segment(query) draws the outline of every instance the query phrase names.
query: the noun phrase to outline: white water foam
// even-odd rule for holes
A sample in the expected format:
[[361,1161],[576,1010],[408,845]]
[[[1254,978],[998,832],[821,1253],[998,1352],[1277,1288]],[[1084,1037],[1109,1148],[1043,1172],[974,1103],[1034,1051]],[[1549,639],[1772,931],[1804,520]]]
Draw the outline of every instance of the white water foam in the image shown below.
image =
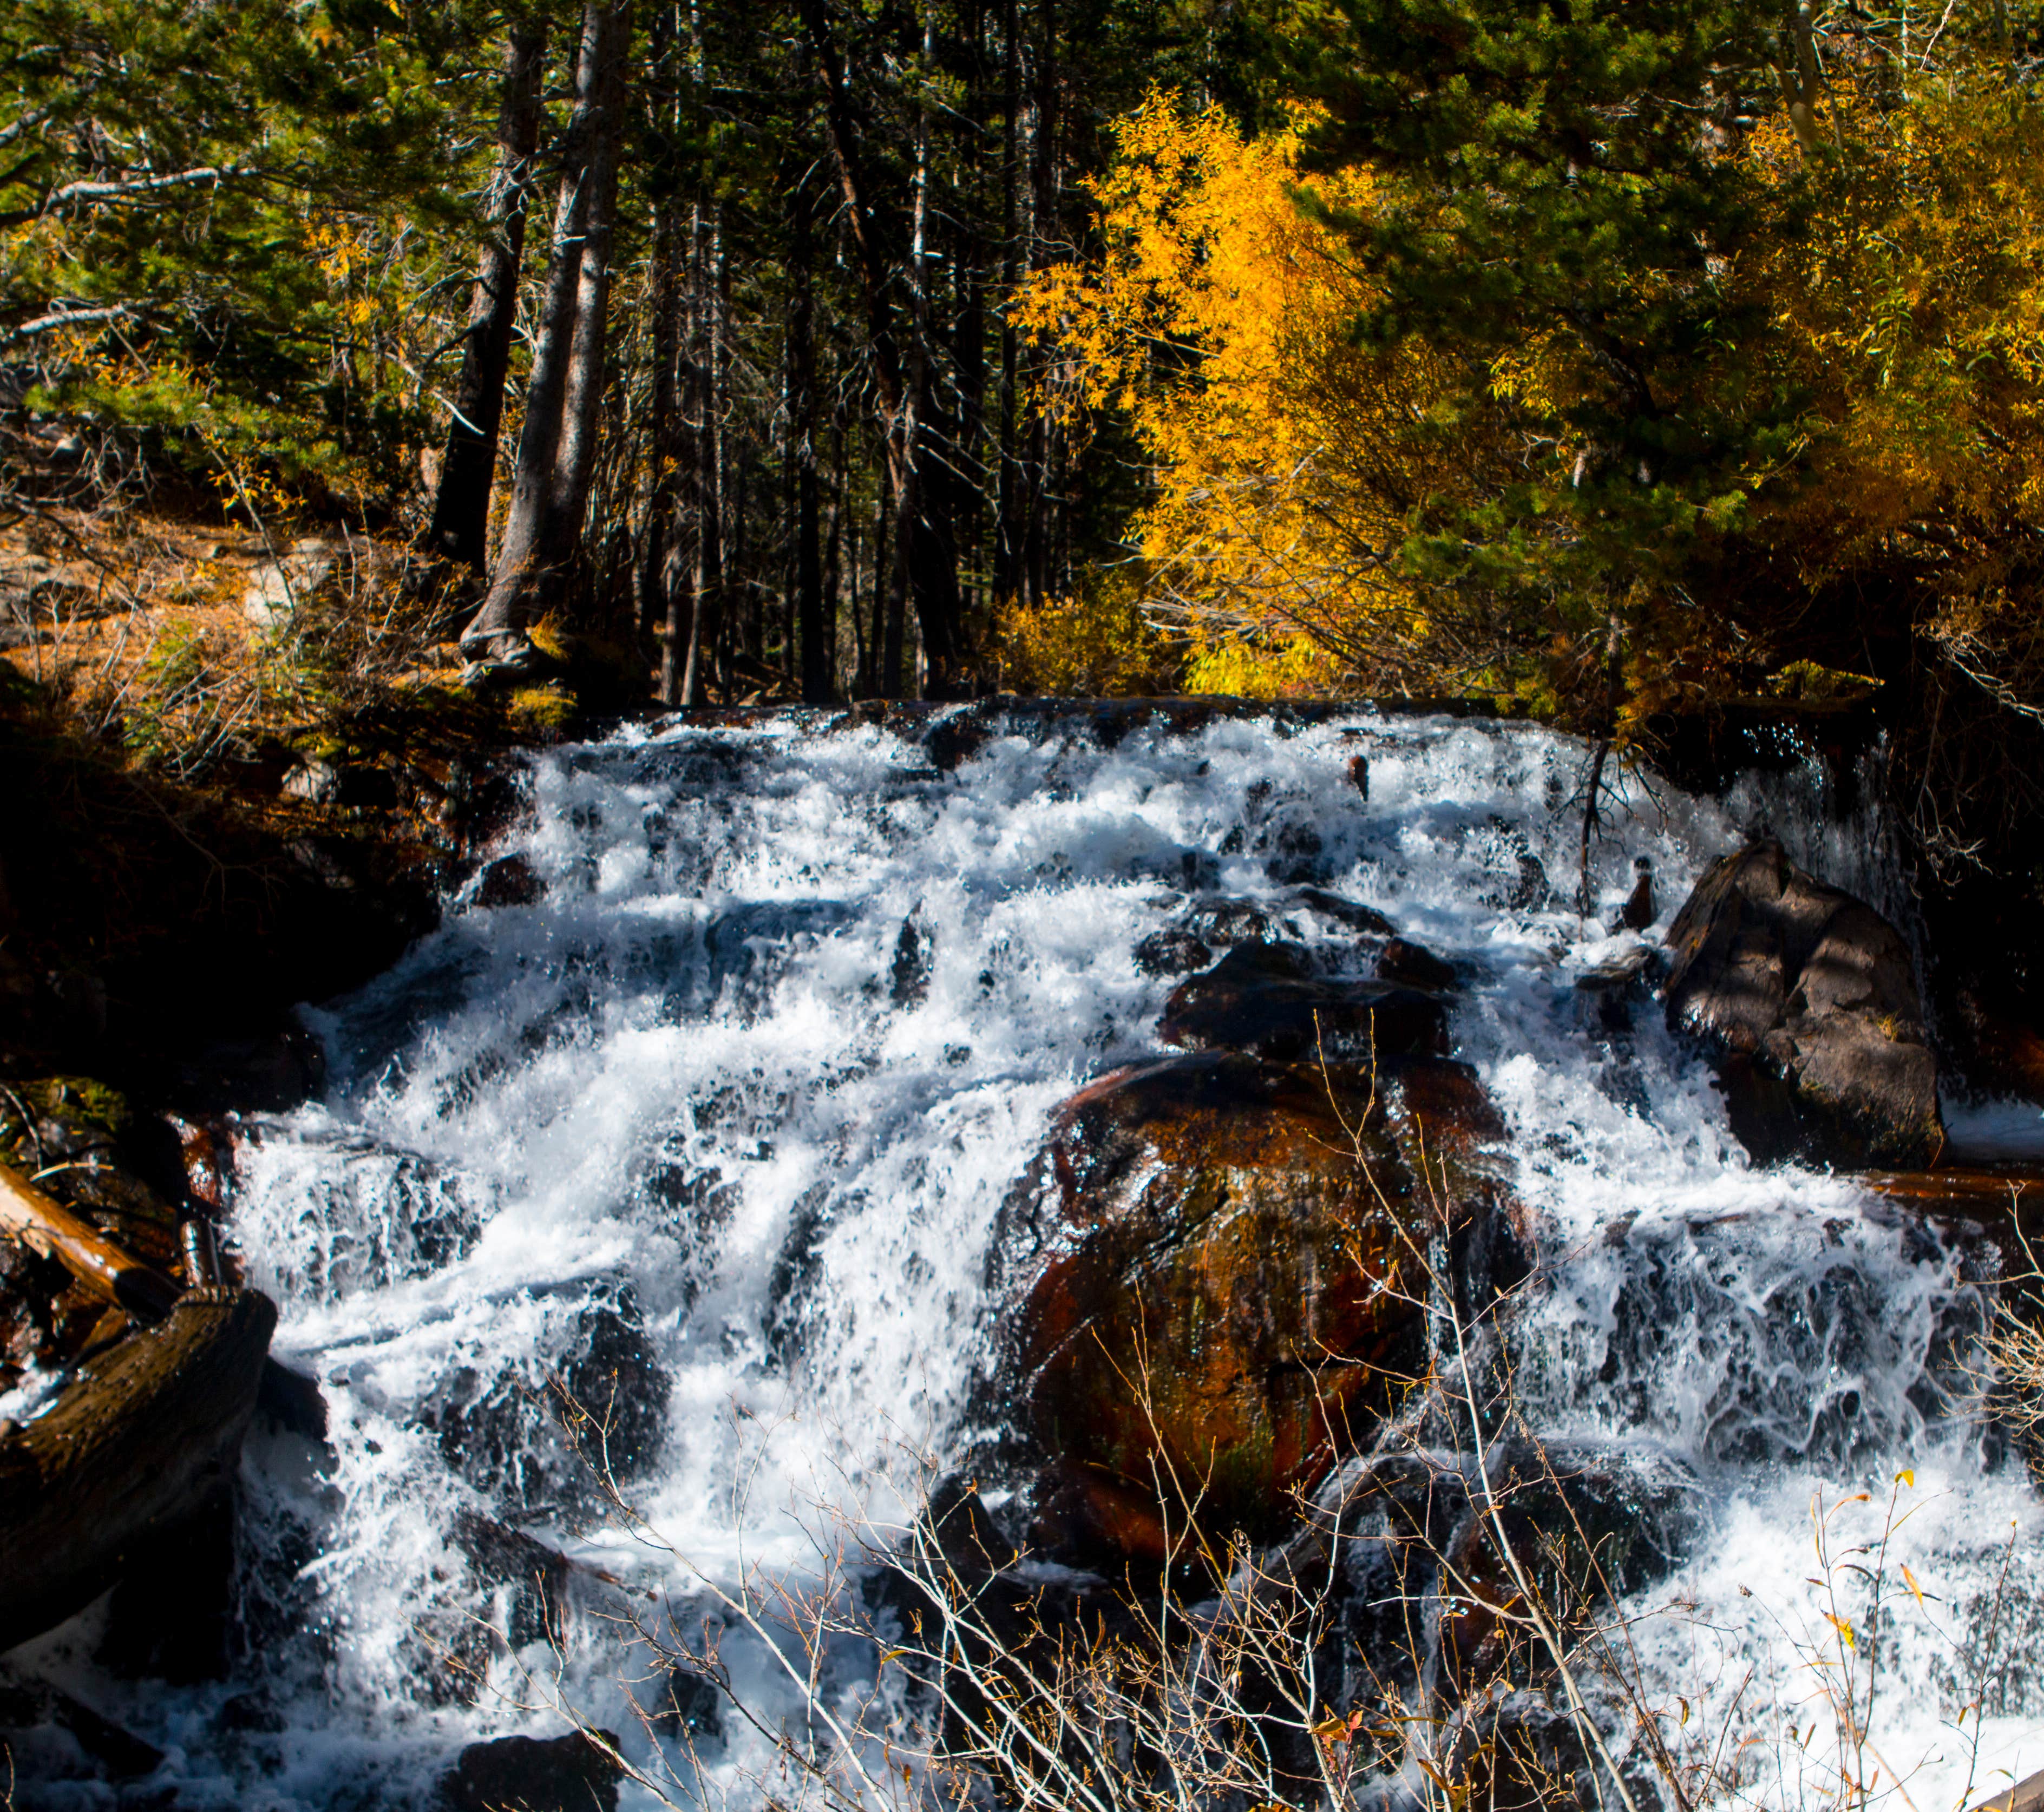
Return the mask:
[[[463,1513],[518,1529],[684,1603],[698,1580],[813,1565],[822,1506],[884,1521],[905,1514],[919,1465],[962,1451],[990,1317],[987,1250],[998,1209],[1058,1103],[1089,1074],[1150,1054],[1168,981],[1143,974],[1134,948],[1205,894],[1254,900],[1335,969],[1358,962],[1352,934],[1301,896],[1302,880],[1377,908],[1469,977],[1453,1027],[1511,1123],[1524,1196],[1551,1230],[1524,1342],[1528,1414],[1553,1434],[1665,1447],[1696,1470],[1713,1508],[1687,1565],[1628,1608],[1653,1688],[1757,1735],[1745,1778],[1769,1805],[1830,1803],[1820,1770],[1791,1765],[1812,1683],[1809,1502],[1873,1490],[1913,1466],[1919,1513],[1896,1550],[1948,1623],[1978,1625],[2012,1523],[2021,1538],[2003,1602],[2034,1618],[2036,1512],[2027,1483],[1967,1416],[1971,1247],[1880,1204],[1847,1178],[1749,1166],[1707,1075],[1648,1011],[1609,1025],[1577,978],[1639,940],[1608,931],[1641,854],[1653,863],[1660,934],[1708,860],[1763,823],[1821,874],[1873,889],[1875,827],[1825,820],[1815,778],[1796,771],[1700,801],[1635,775],[1594,858],[1595,916],[1572,910],[1585,749],[1536,728],[1357,712],[1309,727],[1223,718],[1190,735],[1140,728],[1105,749],[1077,730],[1009,724],[950,774],[882,727],[640,731],[535,759],[529,823],[507,843],[546,886],[537,904],[489,910],[464,902],[383,979],[317,1015],[334,1078],[321,1104],[252,1126],[240,1157],[235,1237],[282,1312],[277,1351],[321,1376],[334,1416],[330,1461],[280,1436],[250,1446],[244,1595],[257,1645],[227,1689],[123,1697],[113,1707],[172,1751],[185,1799],[305,1808],[402,1802],[478,1734],[561,1729],[549,1695],[619,1718],[601,1626],[571,1643],[566,1674],[462,1549]],[[1880,1729],[1917,1812],[1950,1812],[1973,1781],[2036,1764],[2044,1684],[2002,1680],[1975,1758],[1947,1730],[1965,1685],[1890,1583]],[[614,1415],[613,1447],[628,1493],[672,1551],[647,1546],[586,1492],[548,1407],[550,1376]],[[705,1746],[697,1790],[740,1800],[767,1752],[741,1730]],[[229,1697],[259,1699],[274,1729],[221,1733]],[[746,1676],[769,1725],[793,1704],[766,1668]],[[435,1659],[451,1650],[487,1676],[479,1692]],[[506,1630],[527,1678],[466,1618]]]

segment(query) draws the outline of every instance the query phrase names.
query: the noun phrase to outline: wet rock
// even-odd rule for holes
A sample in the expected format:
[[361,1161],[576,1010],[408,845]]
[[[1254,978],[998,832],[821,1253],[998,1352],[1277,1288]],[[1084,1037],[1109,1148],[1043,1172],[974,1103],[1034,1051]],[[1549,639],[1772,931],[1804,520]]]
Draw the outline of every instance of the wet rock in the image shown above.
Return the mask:
[[1300,885],[1318,883],[1326,878],[1328,865],[1324,855],[1324,841],[1318,830],[1311,824],[1294,820],[1274,826],[1266,839],[1260,839],[1258,846],[1267,850],[1266,868],[1272,879],[1283,885]]
[[1212,969],[1182,983],[1167,1000],[1158,1034],[1166,1043],[1193,1050],[1239,1050],[1285,1062],[1324,1056],[1331,1061],[1364,1061],[1376,1054],[1445,1054],[1447,1046],[1445,1012],[1431,994],[1384,981],[1338,981],[1314,977],[1301,946],[1276,943],[1238,946]]
[[1954,1004],[1958,1026],[1965,1035],[1967,1081],[1983,1092],[2044,1104],[2044,1035],[2021,1011],[2011,1011],[2009,1001],[1988,1001],[1976,988],[1958,989]]
[[974,756],[999,732],[997,713],[985,705],[960,708],[935,722],[921,739],[924,751],[939,772],[950,774]]
[[1646,976],[1656,953],[1651,946],[1639,945],[1584,972],[1573,984],[1577,990],[1595,995],[1627,992]]
[[1309,886],[1301,889],[1294,897],[1312,910],[1364,934],[1389,938],[1396,935],[1396,927],[1383,913],[1362,903],[1347,900],[1325,889]]
[[1618,921],[1623,928],[1640,931],[1651,925],[1657,916],[1650,860],[1643,856],[1635,859],[1636,879],[1635,887],[1620,911]]
[[207,1042],[195,1041],[177,1058],[172,1073],[171,1092],[179,1104],[196,1113],[236,1111],[285,1112],[317,1095],[326,1077],[325,1053],[317,1036],[298,1023],[290,1021],[241,1038]]
[[1533,850],[1524,829],[1500,816],[1491,818],[1489,864],[1500,872],[1509,867],[1509,875],[1500,872],[1500,885],[1485,896],[1485,903],[1496,909],[1510,912],[1538,912],[1547,907],[1554,893],[1544,866]]
[[1923,1167],[1942,1148],[1936,1060],[1927,1044],[1922,1000],[1908,950],[1899,932],[1869,905],[1796,868],[1777,842],[1762,841],[1719,859],[1707,871],[1670,929],[1667,1008],[1669,1026],[1700,1036],[1717,1061],[1735,1132],[1762,1163],[1798,1158],[1851,1166]]
[[[1158,1557],[1164,1550],[1156,1468],[1167,1465],[1214,1528],[1267,1529],[1285,1518],[1289,1489],[1313,1480],[1374,1425],[1395,1379],[1416,1361],[1426,1284],[1419,1253],[1439,1235],[1441,1247],[1489,1214],[1498,1195],[1494,1154],[1504,1131],[1473,1073],[1462,1065],[1418,1057],[1321,1074],[1234,1054],[1208,1054],[1114,1073],[1075,1096],[1058,1114],[1043,1161],[1009,1211],[1020,1261],[1042,1261],[1015,1324],[1012,1354],[1024,1423],[1052,1466],[1041,1490],[1051,1534],[1074,1545]],[[1434,1187],[1420,1177],[1423,1146]]]
[[1268,942],[1274,935],[1274,923],[1269,912],[1256,901],[1242,898],[1224,897],[1203,901],[1187,915],[1181,927],[1191,935],[1214,947]]
[[536,904],[545,896],[545,885],[524,854],[514,854],[494,860],[484,869],[478,883],[474,897],[475,904],[488,910]]
[[1369,762],[1366,754],[1358,754],[1350,757],[1347,765],[1347,775],[1350,783],[1365,801],[1369,799]]
[[904,920],[897,939],[890,970],[890,1000],[897,1008],[918,1004],[927,996],[934,960],[935,934],[922,920],[920,908]]
[[515,1512],[598,1503],[606,1488],[604,1476],[620,1486],[641,1476],[658,1457],[665,1436],[670,1381],[661,1368],[632,1292],[623,1287],[586,1303],[567,1318],[541,1365],[488,1373],[466,1363],[453,1366],[420,1411],[420,1421],[436,1432],[443,1454],[467,1481]]
[[[1679,1460],[1657,1449],[1500,1442],[1484,1454],[1417,1442],[1348,1461],[1313,1494],[1304,1526],[1239,1574],[1218,1627],[1222,1653],[1248,1652],[1226,1641],[1225,1622],[1254,1604],[1265,1628],[1278,1616],[1316,1628],[1312,1660],[1316,1689],[1337,1716],[1361,1710],[1373,1726],[1389,1692],[1462,1715],[1531,1682],[1536,1693],[1554,1680],[1551,1657],[1516,1614],[1529,1585],[1572,1646],[1615,1598],[1648,1588],[1684,1563],[1705,1519],[1706,1498],[1698,1477]],[[1311,1779],[1314,1756],[1281,1716],[1264,1729],[1286,1770]],[[1450,1434],[1466,1419],[1451,1413],[1435,1434]]]
[[611,1732],[573,1732],[549,1740],[516,1736],[471,1745],[462,1750],[455,1767],[440,1782],[440,1802],[450,1812],[615,1812],[622,1769],[613,1754],[618,1740]]
[[1387,943],[1377,959],[1377,973],[1381,980],[1439,993],[1456,989],[1458,981],[1452,966],[1424,947],[1395,935]]
[[1212,961],[1212,951],[1204,942],[1185,930],[1169,929],[1154,933],[1139,942],[1133,954],[1136,966],[1142,973],[1153,977],[1185,974],[1204,967]]
[[[930,1492],[916,1537],[897,1550],[882,1593],[906,1629],[921,1630],[933,1599],[951,1608],[943,1653],[946,1701],[939,1741],[949,1752],[986,1753],[986,1740],[998,1729],[986,1691],[989,1681],[1001,1681],[1024,1697],[1058,1691],[1073,1656],[1138,1633],[1126,1602],[1099,1576],[1065,1566],[1045,1568],[1026,1563],[989,1513],[972,1482],[952,1474],[940,1480]],[[1074,1749],[1069,1759],[1082,1766],[1084,1759]]]
[[223,1482],[194,1511],[137,1543],[125,1557],[125,1568],[109,1601],[106,1626],[94,1659],[118,1676],[158,1679],[181,1686],[225,1677],[231,1627],[236,1504],[232,1491]]
[[56,1687],[36,1679],[0,1677],[0,1752],[21,1752],[20,1737],[40,1728],[53,1728],[67,1733],[77,1747],[71,1768],[63,1772],[75,1779],[79,1760],[86,1764],[91,1773],[114,1780],[133,1779],[153,1773],[164,1760],[163,1752]]

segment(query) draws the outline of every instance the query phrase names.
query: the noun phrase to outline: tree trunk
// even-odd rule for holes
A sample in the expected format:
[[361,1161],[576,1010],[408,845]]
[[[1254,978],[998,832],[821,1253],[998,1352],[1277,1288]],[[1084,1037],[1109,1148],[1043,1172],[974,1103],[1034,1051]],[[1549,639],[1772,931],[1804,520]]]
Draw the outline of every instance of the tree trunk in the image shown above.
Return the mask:
[[809,170],[798,172],[790,193],[790,415],[795,466],[795,524],[794,597],[800,650],[802,698],[808,704],[827,704],[834,694],[832,652],[825,639],[823,578],[819,543],[819,510],[816,437],[819,416],[814,324],[813,267],[815,259],[813,201]]
[[548,279],[540,313],[510,508],[488,596],[461,638],[465,651],[501,655],[513,649],[574,555],[586,505],[602,386],[604,319],[630,6],[590,2],[586,9],[577,77],[577,102],[567,136]]
[[[650,273],[650,336],[652,370],[647,436],[650,470],[643,548],[635,585],[636,616],[641,635],[660,632],[667,625],[668,599],[678,577],[670,557],[678,485],[678,458],[681,436],[677,389],[679,375],[682,299],[680,273],[682,202],[670,188],[663,188],[653,198]],[[649,63],[653,70],[672,81],[675,48],[672,6],[662,4],[654,12]],[[663,130],[656,117],[652,136],[660,163],[672,176],[676,154],[670,130]],[[674,663],[671,647],[663,651],[663,697],[668,702],[665,676]]]
[[423,550],[481,570],[486,565],[488,513],[514,325],[530,185],[539,131],[545,59],[546,24],[540,20],[512,24],[505,63],[497,163],[484,207],[484,234],[443,464],[432,518],[419,543]]
[[691,346],[690,381],[694,461],[691,478],[693,512],[697,527],[690,626],[681,701],[690,708],[701,706],[722,627],[724,572],[719,422],[722,286],[719,280],[723,262],[721,226],[713,206],[706,225],[698,214],[695,234],[695,282],[699,305]]

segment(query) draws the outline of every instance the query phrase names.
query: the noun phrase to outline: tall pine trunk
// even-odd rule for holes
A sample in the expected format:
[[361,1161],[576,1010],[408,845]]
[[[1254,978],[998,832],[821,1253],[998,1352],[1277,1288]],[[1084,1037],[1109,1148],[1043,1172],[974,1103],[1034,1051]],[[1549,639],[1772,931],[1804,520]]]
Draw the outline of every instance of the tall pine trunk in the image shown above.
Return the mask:
[[513,21],[508,39],[499,122],[498,160],[483,211],[485,228],[441,472],[431,520],[420,540],[423,550],[481,570],[486,563],[487,526],[527,222],[527,203],[538,140],[545,60],[546,25],[543,20]]
[[586,8],[577,75],[577,101],[565,141],[548,274],[541,307],[510,507],[488,595],[461,639],[465,651],[501,655],[517,647],[551,591],[562,584],[574,558],[586,505],[599,424],[610,244],[630,21],[630,0],[608,6],[591,0]]
[[820,537],[817,440],[819,415],[814,323],[814,205],[810,171],[800,169],[790,191],[790,415],[793,441],[795,528],[794,591],[802,697],[808,704],[828,703],[834,694],[832,650],[827,644]]

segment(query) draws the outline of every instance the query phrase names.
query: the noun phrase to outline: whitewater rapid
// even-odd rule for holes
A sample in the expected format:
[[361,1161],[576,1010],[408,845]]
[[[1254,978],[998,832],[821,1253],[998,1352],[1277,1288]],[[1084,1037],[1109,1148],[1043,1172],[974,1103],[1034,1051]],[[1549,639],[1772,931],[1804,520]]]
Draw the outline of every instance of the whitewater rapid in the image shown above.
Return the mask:
[[[1807,866],[1899,913],[1907,903],[1872,821],[1827,815],[1820,777],[1797,768],[1702,800],[1636,774],[1593,854],[1593,915],[1573,909],[1585,748],[1535,727],[1357,710],[1317,723],[1244,716],[1098,739],[1074,718],[1015,716],[951,766],[889,727],[790,713],[751,727],[638,729],[532,758],[528,812],[501,845],[544,888],[532,904],[485,908],[468,892],[389,974],[308,1015],[330,1065],[321,1101],[245,1127],[233,1196],[233,1242],[282,1311],[278,1355],[320,1377],[332,1414],[329,1454],[273,1433],[248,1446],[240,1592],[250,1644],[225,1686],[170,1691],[89,1681],[106,1709],[168,1751],[182,1805],[401,1805],[478,1735],[560,1730],[563,1704],[620,1729],[628,1753],[679,1742],[621,1712],[615,1631],[587,1623],[556,1654],[460,1537],[483,1518],[684,1605],[709,1581],[809,1566],[833,1517],[900,1521],[933,1468],[986,1445],[975,1406],[993,1317],[988,1251],[997,1213],[1058,1102],[1092,1074],[1161,1053],[1153,1028],[1173,979],[1143,973],[1135,947],[1206,897],[1247,899],[1332,970],[1363,966],[1352,932],[1301,892],[1315,886],[1377,908],[1465,974],[1450,1027],[1511,1125],[1520,1193],[1543,1224],[1541,1288],[1516,1333],[1527,1415],[1545,1434],[1666,1451],[1704,1481],[1708,1516],[1683,1567],[1627,1606],[1644,1678],[1750,1741],[1754,1803],[1831,1803],[1802,1738],[1824,1623],[1810,1506],[1871,1493],[1831,1526],[1839,1545],[1903,1494],[1892,1550],[1923,1589],[1886,1598],[1878,1740],[1915,1812],[1946,1812],[2044,1764],[2044,1674],[2019,1666],[1957,1734],[1968,1631],[1995,1613],[2031,1648],[2044,1628],[2038,1511],[2024,1475],[1972,1408],[1980,1253],[1834,1176],[1750,1168],[1702,1065],[1676,1048],[1650,1008],[1614,1031],[1576,981],[1639,941],[1610,931],[1641,856],[1651,862],[1660,935],[1708,860],[1763,823]],[[601,1411],[619,1481],[644,1525],[628,1526],[590,1487],[560,1431],[550,1379]],[[764,1740],[729,1719],[682,1771],[707,1799],[747,1803]],[[2035,1115],[1989,1116],[2004,1146],[2037,1150]],[[89,1668],[57,1641],[46,1664],[83,1687]],[[764,1672],[743,1679],[774,1717],[790,1703]]]

